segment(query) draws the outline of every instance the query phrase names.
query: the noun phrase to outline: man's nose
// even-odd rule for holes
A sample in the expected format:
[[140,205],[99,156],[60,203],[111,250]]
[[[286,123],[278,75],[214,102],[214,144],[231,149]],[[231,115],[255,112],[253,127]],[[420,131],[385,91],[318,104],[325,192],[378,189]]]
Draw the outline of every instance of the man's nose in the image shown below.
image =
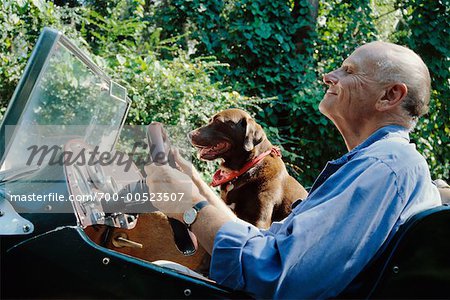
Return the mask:
[[338,78],[334,70],[331,72],[324,75],[323,76],[323,82],[328,85],[336,85],[338,81]]

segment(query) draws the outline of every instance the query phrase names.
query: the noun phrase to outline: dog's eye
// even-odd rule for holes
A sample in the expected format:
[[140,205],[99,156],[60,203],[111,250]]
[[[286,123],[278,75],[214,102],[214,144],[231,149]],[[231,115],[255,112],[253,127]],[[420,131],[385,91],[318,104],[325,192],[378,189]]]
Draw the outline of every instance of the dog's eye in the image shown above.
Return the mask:
[[225,121],[227,122],[223,123],[229,127],[232,127],[233,128],[239,124],[240,123],[235,123],[234,121],[228,120],[230,121]]
[[247,120],[243,118],[244,119],[238,120],[240,121],[235,124],[235,125],[240,127],[242,128],[246,128],[247,124]]
[[215,116],[211,118],[211,123],[223,123],[224,120],[223,117],[219,116]]

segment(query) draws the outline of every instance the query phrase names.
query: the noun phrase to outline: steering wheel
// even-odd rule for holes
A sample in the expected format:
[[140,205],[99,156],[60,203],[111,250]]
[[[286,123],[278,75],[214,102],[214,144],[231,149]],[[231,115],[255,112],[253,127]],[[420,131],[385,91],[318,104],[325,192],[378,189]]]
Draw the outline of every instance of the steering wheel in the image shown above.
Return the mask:
[[[169,164],[170,167],[176,168],[175,160],[171,148],[168,136],[161,123],[157,122],[154,122],[147,126],[147,137],[149,148],[149,161],[158,164]],[[193,255],[196,251],[198,245],[195,236],[188,229],[184,223],[172,218],[168,218],[170,224],[172,229],[175,243],[179,251],[186,256]]]

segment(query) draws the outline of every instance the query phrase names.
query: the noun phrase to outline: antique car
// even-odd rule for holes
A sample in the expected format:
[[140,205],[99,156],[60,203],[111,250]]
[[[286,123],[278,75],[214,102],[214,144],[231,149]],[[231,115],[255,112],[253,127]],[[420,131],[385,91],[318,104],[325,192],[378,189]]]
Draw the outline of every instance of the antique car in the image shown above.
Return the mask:
[[[164,253],[159,253],[147,243],[169,243],[174,238],[166,236],[146,240],[145,231],[152,223],[148,206],[136,202],[124,204],[111,198],[125,189],[130,195],[142,193],[144,174],[128,156],[122,156],[116,147],[130,104],[126,89],[111,79],[84,53],[60,32],[46,27],[39,38],[23,75],[9,104],[0,128],[0,196],[1,298],[248,298],[252,296],[240,291],[233,291],[210,280],[154,263],[158,259],[165,259]],[[445,205],[417,214],[405,223],[391,240],[386,243],[366,268],[345,290],[340,296],[346,298],[450,298],[450,209]],[[108,161],[108,165],[85,157],[84,164],[70,158],[70,154],[79,158],[85,155],[102,155],[119,157]]]

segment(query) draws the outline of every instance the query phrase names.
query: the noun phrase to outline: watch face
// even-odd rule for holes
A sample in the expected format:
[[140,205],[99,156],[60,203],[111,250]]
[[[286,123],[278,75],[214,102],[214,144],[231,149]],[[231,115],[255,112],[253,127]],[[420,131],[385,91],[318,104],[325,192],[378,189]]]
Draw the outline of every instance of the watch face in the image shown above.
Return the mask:
[[184,222],[189,225],[192,224],[195,220],[197,215],[197,211],[193,208],[190,209],[184,212],[183,217]]

